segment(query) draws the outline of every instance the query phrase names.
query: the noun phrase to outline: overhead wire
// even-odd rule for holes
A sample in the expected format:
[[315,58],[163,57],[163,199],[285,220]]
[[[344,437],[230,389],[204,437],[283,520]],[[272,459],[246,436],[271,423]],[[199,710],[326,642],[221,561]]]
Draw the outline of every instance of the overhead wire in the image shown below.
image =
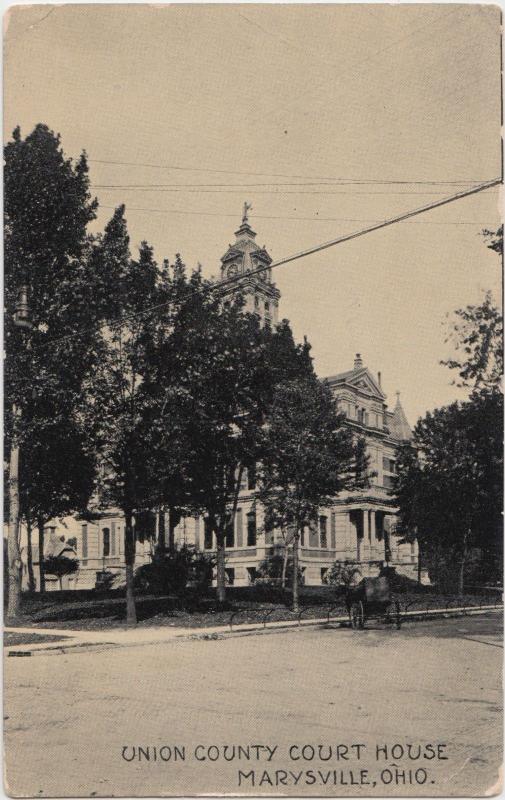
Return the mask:
[[449,180],[434,181],[430,180],[408,179],[359,178],[339,176],[335,177],[329,176],[318,176],[265,172],[260,172],[233,170],[224,170],[207,167],[186,166],[165,164],[124,161],[114,161],[102,159],[88,159],[88,163],[96,163],[104,165],[127,166],[168,170],[176,170],[180,171],[213,173],[245,176],[286,178],[304,180],[309,180],[329,182],[338,182],[362,184],[424,184],[447,185],[473,184],[480,181],[477,179]]
[[[280,195],[278,196],[293,195],[322,195],[326,196],[339,195],[384,195],[388,196],[401,195],[444,195],[446,192],[422,191],[394,191],[390,192],[380,191],[316,191],[312,190],[299,192],[293,191],[256,190],[254,194]],[[89,188],[105,191],[113,190],[132,191],[138,191],[160,193],[193,193],[204,194],[208,193],[219,194],[243,194],[244,188],[232,189],[203,189],[161,188],[156,188],[126,187],[122,185],[111,186],[93,185]]]
[[[255,214],[254,219],[293,221],[310,221],[368,223],[379,222],[382,220],[372,219],[346,218],[323,217],[316,215],[311,217],[299,216],[267,215]],[[199,211],[175,209],[147,208],[141,208],[125,204],[126,212],[134,211],[150,213],[177,214],[181,215],[202,216],[212,216],[232,218],[237,218],[237,213]],[[487,225],[495,223],[488,221],[424,221],[407,222],[404,224],[431,225]],[[118,206],[100,204],[100,208],[114,209]]]
[[[244,274],[239,274],[203,287],[201,291],[203,294],[222,291],[229,286],[243,282],[244,278],[248,278],[302,258],[332,247],[338,244],[358,238],[369,233],[405,220],[417,215],[496,186],[502,183],[502,179],[498,178],[493,180],[464,190],[440,200],[436,200],[419,208],[408,211],[359,230],[344,234],[334,239],[319,244],[273,262],[266,267],[263,265]],[[117,320],[108,321],[97,327],[85,329],[53,339],[34,348],[40,350],[85,334],[106,329],[110,330],[122,325],[126,322],[152,312],[160,310],[170,305],[170,300],[141,310],[133,314],[127,315]],[[191,290],[188,294],[190,294],[195,290]]]

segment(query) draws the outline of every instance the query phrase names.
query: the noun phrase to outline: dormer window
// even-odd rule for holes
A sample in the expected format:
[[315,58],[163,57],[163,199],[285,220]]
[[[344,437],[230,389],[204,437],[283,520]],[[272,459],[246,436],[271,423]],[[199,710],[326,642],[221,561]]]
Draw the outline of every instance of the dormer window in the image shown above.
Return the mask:
[[267,312],[268,314],[270,310],[270,306],[269,302],[265,302],[265,306],[264,306],[266,314]]

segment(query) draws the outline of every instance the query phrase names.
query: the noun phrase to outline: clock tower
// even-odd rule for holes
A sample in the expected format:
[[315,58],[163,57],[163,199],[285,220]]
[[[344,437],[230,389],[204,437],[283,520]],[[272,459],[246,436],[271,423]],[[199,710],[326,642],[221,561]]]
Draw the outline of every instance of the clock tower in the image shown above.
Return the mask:
[[[229,245],[227,251],[221,259],[221,280],[241,275],[241,280],[237,280],[244,295],[246,311],[258,314],[263,323],[274,325],[278,322],[278,307],[280,292],[272,281],[270,266],[272,259],[264,247],[260,247],[255,241],[256,234],[249,225],[248,213],[252,207],[245,202],[241,225],[235,233],[236,239],[235,243]],[[230,294],[235,287],[231,286],[223,294]],[[264,267],[260,272],[254,272]]]

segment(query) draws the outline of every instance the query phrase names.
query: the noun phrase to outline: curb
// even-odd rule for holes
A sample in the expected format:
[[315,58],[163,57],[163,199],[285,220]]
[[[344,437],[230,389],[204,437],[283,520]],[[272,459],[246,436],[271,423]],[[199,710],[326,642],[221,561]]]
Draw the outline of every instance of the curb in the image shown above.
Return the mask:
[[[9,650],[4,654],[8,657],[23,657],[57,655],[66,655],[84,651],[89,652],[112,649],[138,647],[156,644],[171,644],[189,641],[215,641],[243,636],[272,634],[283,632],[292,628],[298,630],[306,626],[316,626],[327,627],[333,625],[344,627],[343,623],[348,623],[348,616],[300,620],[288,620],[268,625],[253,625],[246,627],[229,630],[223,626],[223,631],[218,631],[184,634],[176,635],[170,638],[131,642],[79,642],[62,645],[55,644],[44,648],[16,650]],[[435,609],[428,611],[419,610],[403,612],[402,618],[416,619],[416,617],[427,618],[441,616],[448,619],[452,616],[473,616],[493,612],[503,611],[503,606],[468,607]]]

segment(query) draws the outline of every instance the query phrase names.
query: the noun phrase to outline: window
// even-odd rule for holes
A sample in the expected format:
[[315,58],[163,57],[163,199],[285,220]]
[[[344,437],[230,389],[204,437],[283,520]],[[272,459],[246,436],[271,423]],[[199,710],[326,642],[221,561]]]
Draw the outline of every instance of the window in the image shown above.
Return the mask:
[[103,547],[102,554],[104,558],[110,556],[110,532],[109,528],[104,528],[102,532],[103,536]]
[[364,424],[364,413],[365,415],[364,409],[360,408],[358,408],[357,417],[357,419],[360,424]]
[[231,515],[229,515],[227,521],[226,535],[225,538],[226,548],[234,548],[234,527],[231,519]]
[[254,302],[255,309],[259,309],[259,298],[256,296],[255,295]]
[[255,511],[252,511],[247,514],[247,546],[256,546],[256,515]]
[[301,530],[300,535],[300,543],[303,548],[305,545],[305,528],[304,526]]
[[250,490],[254,490],[256,486],[256,468],[255,463],[249,467],[247,474],[247,488]]
[[270,309],[270,305],[269,302],[265,302],[264,308],[266,313],[269,313]]
[[394,477],[391,475],[384,475],[383,480],[383,486],[388,489],[393,489],[394,487]]
[[327,517],[323,515],[319,517],[320,541],[320,547],[323,549],[327,549],[328,545],[327,540]]
[[247,570],[249,584],[252,585],[254,584],[256,580],[257,572],[255,567],[248,567]]
[[242,547],[243,541],[243,531],[242,512],[242,508],[238,508],[236,514],[236,545],[238,548]]
[[321,568],[320,572],[321,574],[321,582],[323,585],[327,583],[327,579],[329,568],[325,567],[326,568]]
[[332,511],[331,516],[331,547],[332,549],[336,549],[336,513]]
[[226,580],[226,584],[230,586],[234,586],[235,576],[235,569],[233,568],[226,568],[225,570]]
[[274,544],[274,529],[272,523],[269,521],[265,520],[265,544],[270,545]]
[[88,534],[87,525],[85,524],[81,525],[82,546],[82,556],[83,560],[87,559],[88,555]]
[[383,469],[388,472],[395,473],[396,471],[396,463],[394,460],[387,457],[383,457]]
[[209,518],[204,518],[204,548],[209,550],[212,549],[213,543],[213,534]]
[[311,548],[317,548],[319,544],[318,529],[318,522],[317,517],[311,520],[309,524],[309,535],[308,537],[309,541],[308,546]]
[[195,518],[195,526],[194,530],[195,542],[195,549],[198,551],[200,548],[200,519],[197,515]]

